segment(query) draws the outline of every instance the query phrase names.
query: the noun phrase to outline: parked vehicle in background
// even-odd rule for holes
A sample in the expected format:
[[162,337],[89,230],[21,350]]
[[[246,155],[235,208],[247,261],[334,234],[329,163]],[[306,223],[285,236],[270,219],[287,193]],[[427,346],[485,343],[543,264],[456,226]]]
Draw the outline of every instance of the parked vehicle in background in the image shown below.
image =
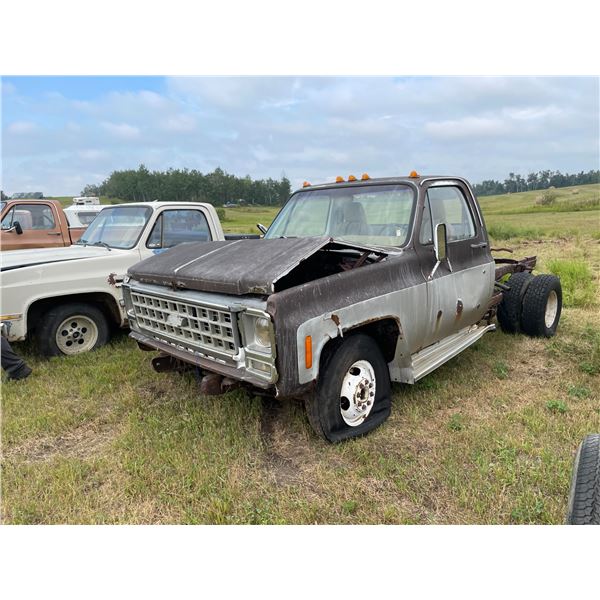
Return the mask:
[[204,372],[203,389],[221,392],[239,384],[280,398],[303,397],[311,426],[319,435],[332,442],[365,434],[384,422],[391,412],[391,382],[413,384],[494,329],[496,314],[503,330],[547,337],[555,334],[561,311],[561,288],[558,278],[548,275],[532,276],[536,257],[519,260],[493,258],[482,214],[469,182],[459,177],[422,177],[413,172],[409,177],[348,179],[317,186],[306,183],[281,209],[262,240],[244,240],[183,246],[131,266],[124,282],[124,297],[133,337],[142,348],[161,351],[153,363],[156,370],[181,369],[184,364],[197,366]]
[[78,206],[85,205],[100,205],[100,197],[91,197],[86,196],[82,197],[73,197],[73,204]]
[[13,342],[33,338],[40,352],[47,356],[79,353],[94,349],[107,342],[114,327],[127,327],[127,321],[121,287],[126,270],[136,262],[182,242],[224,240],[222,228],[215,210],[211,204],[199,203],[150,202],[105,206],[75,245],[63,248],[17,251],[4,253],[2,257],[0,298],[2,309],[1,321],[6,324],[8,341]]
[[42,200],[32,199],[12,199],[1,203],[0,247],[2,251],[33,248],[59,247],[68,246],[77,241],[88,225],[71,226],[65,213],[59,201],[46,199]]
[[99,212],[105,207],[99,204],[81,204],[75,205],[75,204],[63,209],[70,227],[81,227],[85,228],[89,226],[91,222],[95,219]]

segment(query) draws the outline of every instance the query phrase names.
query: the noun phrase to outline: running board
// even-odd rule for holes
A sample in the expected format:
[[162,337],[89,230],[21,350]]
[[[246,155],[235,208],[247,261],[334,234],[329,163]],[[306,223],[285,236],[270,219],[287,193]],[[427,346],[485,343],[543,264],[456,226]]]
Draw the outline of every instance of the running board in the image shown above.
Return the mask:
[[496,330],[495,323],[485,326],[474,325],[464,329],[457,333],[447,337],[440,341],[412,355],[412,368],[405,368],[401,369],[402,376],[401,381],[413,384],[461,352],[481,338],[486,332]]

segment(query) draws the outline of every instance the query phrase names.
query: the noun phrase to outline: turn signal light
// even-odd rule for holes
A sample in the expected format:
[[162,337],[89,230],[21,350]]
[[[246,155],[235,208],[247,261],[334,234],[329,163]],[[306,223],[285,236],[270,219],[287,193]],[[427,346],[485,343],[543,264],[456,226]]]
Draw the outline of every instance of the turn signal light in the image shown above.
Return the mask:
[[303,187],[307,187],[311,185],[308,181],[304,181],[303,183]]
[[310,335],[305,337],[305,363],[306,369],[311,369],[312,367],[313,356],[312,355],[312,338]]
[[361,180],[369,180],[370,178],[368,174],[367,173],[363,173],[361,177]]
[[342,176],[337,176],[335,182],[336,180],[336,183],[344,182],[344,180]]
[[415,178],[419,177],[418,173],[414,170],[410,173],[409,177],[414,178]]
[[355,181],[358,179],[353,175],[349,175],[348,180],[349,181]]

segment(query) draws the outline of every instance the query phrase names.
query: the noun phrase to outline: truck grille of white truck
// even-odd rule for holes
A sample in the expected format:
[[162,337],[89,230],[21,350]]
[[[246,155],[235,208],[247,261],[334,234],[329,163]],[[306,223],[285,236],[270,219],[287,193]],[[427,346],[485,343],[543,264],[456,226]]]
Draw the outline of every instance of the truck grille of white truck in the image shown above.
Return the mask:
[[179,345],[191,352],[200,352],[210,358],[217,358],[214,354],[232,357],[238,353],[239,345],[235,315],[229,311],[178,301],[172,301],[156,296],[131,290],[131,299],[137,324],[142,328],[175,345]]

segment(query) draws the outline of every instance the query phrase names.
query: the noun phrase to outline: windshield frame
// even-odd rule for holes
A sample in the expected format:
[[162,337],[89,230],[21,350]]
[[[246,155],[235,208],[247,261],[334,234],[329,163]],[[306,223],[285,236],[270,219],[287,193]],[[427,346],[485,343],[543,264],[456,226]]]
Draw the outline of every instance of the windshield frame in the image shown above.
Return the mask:
[[[402,244],[392,246],[390,245],[372,244],[359,242],[354,240],[349,240],[342,237],[336,237],[326,233],[323,234],[343,243],[382,248],[404,248],[410,245],[413,238],[415,226],[415,219],[419,197],[419,191],[417,187],[413,182],[405,181],[384,182],[366,181],[362,181],[358,184],[339,184],[323,186],[316,186],[311,188],[296,190],[283,205],[274,218],[264,235],[264,239],[276,239],[282,236],[277,236],[269,237],[269,233],[278,219],[284,212],[287,205],[299,195],[314,192],[326,192],[330,190],[346,189],[348,191],[354,189],[362,189],[370,187],[381,188],[389,188],[393,187],[404,186],[413,192],[412,205],[408,223],[407,232]],[[315,237],[313,236],[301,236],[304,237]]]
[[101,239],[94,243],[88,242],[84,239],[92,226],[105,212],[123,209],[128,209],[137,208],[144,211],[144,223],[140,228],[140,230],[137,236],[131,245],[123,246],[118,246],[107,244],[110,248],[127,250],[132,249],[138,244],[140,239],[147,227],[149,221],[154,211],[151,207],[147,206],[133,205],[129,206],[124,205],[107,207],[98,212],[94,220],[90,224],[76,243],[77,245],[90,246],[100,246]]

